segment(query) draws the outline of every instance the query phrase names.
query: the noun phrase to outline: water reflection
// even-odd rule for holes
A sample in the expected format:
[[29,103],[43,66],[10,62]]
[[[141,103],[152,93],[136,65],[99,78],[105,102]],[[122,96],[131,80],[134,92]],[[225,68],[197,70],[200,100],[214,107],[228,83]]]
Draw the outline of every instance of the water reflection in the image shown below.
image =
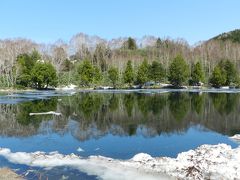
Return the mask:
[[227,114],[227,115],[231,113],[233,111],[238,110],[235,108],[238,102],[238,99],[239,95],[237,94],[212,94],[210,95],[213,102],[213,104],[216,110],[222,115]]
[[191,103],[191,107],[193,112],[194,110],[199,116],[203,111],[204,105],[204,101],[206,97],[205,98],[205,94],[194,93],[190,93]]
[[[70,133],[76,138],[82,141],[92,138],[98,138],[109,133],[120,136],[130,136],[138,134],[148,137],[155,136],[164,133],[181,133],[186,131],[192,125],[200,124],[202,126],[222,134],[232,135],[240,131],[240,119],[238,115],[238,109],[240,108],[239,99],[239,94],[211,93],[176,93],[154,94],[149,94],[131,93],[127,94],[97,93],[80,93],[72,96],[54,97],[50,99],[38,100],[31,102],[26,102],[18,104],[0,104],[0,134],[3,136],[29,136],[40,133],[46,133],[45,129],[59,133]],[[60,117],[50,115],[44,116],[29,116],[29,112],[45,112],[48,111],[55,111],[63,113]]]
[[190,100],[188,95],[184,93],[174,93],[170,94],[168,99],[169,103],[169,108],[173,116],[176,121],[182,121],[185,117],[187,113],[190,108]]
[[44,120],[51,120],[51,116],[50,115],[36,116],[29,116],[29,113],[36,112],[45,112],[52,111],[56,110],[57,104],[57,99],[55,98],[53,98],[49,100],[34,101],[32,102],[25,102],[17,106],[16,117],[17,122],[22,125],[27,125],[32,124],[37,128],[39,127],[40,123]]
[[125,107],[129,118],[130,117],[132,116],[132,113],[134,105],[134,94],[127,94],[123,97],[124,105]]

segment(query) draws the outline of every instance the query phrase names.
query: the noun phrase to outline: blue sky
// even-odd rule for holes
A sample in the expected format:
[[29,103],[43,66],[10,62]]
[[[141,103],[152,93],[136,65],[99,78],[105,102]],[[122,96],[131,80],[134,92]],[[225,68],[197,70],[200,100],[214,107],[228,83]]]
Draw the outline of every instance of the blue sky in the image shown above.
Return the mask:
[[191,45],[201,40],[205,40],[220,33],[240,28],[240,0],[0,0],[0,39],[20,37],[32,39],[38,42],[53,42],[59,39],[67,41],[75,34],[81,32],[91,35],[96,35],[108,39],[124,36],[142,37],[144,35],[152,35],[160,37],[185,38]]

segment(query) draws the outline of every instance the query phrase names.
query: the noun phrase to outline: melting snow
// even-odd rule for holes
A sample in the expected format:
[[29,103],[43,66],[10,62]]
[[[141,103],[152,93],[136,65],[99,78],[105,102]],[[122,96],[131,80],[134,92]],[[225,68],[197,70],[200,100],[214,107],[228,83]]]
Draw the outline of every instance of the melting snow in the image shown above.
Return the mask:
[[56,88],[56,90],[63,90],[64,91],[73,90],[77,88],[77,86],[73,84],[69,84],[69,85],[62,87]]
[[4,148],[0,148],[0,155],[4,157],[13,163],[24,164],[30,166],[34,166],[46,168],[51,168],[59,166],[67,166],[78,169],[91,175],[96,175],[102,179],[114,180],[117,179],[169,179],[173,178],[180,179],[239,179],[240,175],[240,147],[233,149],[229,146],[225,144],[221,144],[217,145],[203,145],[196,149],[181,153],[175,158],[162,157],[158,158],[154,158],[147,154],[142,153],[135,155],[132,159],[126,160],[118,160],[100,156],[91,156],[87,158],[83,158],[74,154],[64,155],[54,152],[47,154],[43,152],[25,153],[27,152],[11,152],[10,149]]
[[240,134],[237,134],[231,137],[229,137],[229,138],[237,143],[240,143]]

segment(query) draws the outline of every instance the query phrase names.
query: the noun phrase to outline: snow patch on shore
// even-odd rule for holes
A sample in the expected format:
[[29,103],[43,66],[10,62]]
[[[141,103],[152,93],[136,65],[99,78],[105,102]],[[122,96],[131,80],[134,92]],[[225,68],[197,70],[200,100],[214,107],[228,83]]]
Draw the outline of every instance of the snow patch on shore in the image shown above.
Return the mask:
[[[147,156],[146,156],[139,161],[135,161],[135,157],[134,159],[122,163],[126,166],[135,167],[150,172],[160,172],[165,173],[169,175],[178,179],[238,179],[240,176],[240,147],[233,149],[229,146],[225,144],[221,144],[217,145],[203,145],[196,149],[185,152],[179,154],[176,159],[164,157],[151,159]],[[144,157],[142,154],[141,157]]]
[[63,87],[59,87],[55,89],[58,90],[63,90],[64,91],[73,90],[78,87],[76,86],[78,85],[70,84],[68,85]]
[[231,137],[229,137],[230,139],[238,143],[240,143],[240,134],[237,134]]
[[24,164],[30,166],[48,168],[63,166],[67,166],[78,169],[83,172],[85,172],[90,175],[95,175],[103,179],[113,180],[118,179],[169,179],[173,178],[180,179],[238,179],[240,176],[240,147],[233,149],[229,146],[225,144],[221,144],[217,145],[203,145],[196,149],[181,153],[175,158],[162,157],[158,158],[154,158],[147,154],[142,153],[135,155],[132,159],[126,160],[118,160],[100,156],[91,156],[87,158],[83,158],[74,154],[64,155],[54,152],[47,154],[43,152],[25,153],[27,152],[11,152],[10,149],[2,148],[0,150],[0,155],[4,157],[12,163]]
[[141,162],[146,161],[153,160],[153,156],[152,158],[149,154],[142,153],[138,153],[140,154],[136,154],[131,160],[135,162]]

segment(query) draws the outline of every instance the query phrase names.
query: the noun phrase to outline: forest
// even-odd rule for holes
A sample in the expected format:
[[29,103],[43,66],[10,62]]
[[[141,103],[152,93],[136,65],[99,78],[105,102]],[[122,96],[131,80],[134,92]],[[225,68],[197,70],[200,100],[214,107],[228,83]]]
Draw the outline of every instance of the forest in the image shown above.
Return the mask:
[[107,40],[101,38],[97,36],[91,36],[81,33],[72,37],[69,42],[59,40],[52,44],[43,44],[37,43],[31,40],[21,38],[0,40],[0,88],[36,88],[38,89],[51,88],[73,84],[86,88],[102,86],[110,86],[114,88],[128,88],[136,85],[141,88],[147,84],[158,85],[161,83],[168,83],[177,88],[184,86],[210,86],[218,88],[224,86],[238,87],[240,84],[239,72],[240,66],[240,30],[235,30],[230,32],[221,34],[206,41],[200,42],[192,46],[182,39],[160,38],[149,36],[145,36],[139,39],[130,37]]

